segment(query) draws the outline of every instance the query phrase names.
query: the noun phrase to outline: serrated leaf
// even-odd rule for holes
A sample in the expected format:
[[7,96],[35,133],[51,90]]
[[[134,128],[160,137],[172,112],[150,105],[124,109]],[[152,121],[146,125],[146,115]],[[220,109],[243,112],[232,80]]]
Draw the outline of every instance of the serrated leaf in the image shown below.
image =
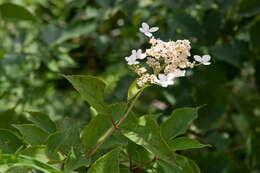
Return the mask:
[[142,146],[159,158],[170,161],[174,164],[173,152],[171,150],[167,144],[162,137],[160,131],[160,129],[157,123],[150,117],[146,116],[143,116],[138,119],[138,124],[135,125],[137,126],[130,126],[127,128],[123,128],[122,133],[132,141],[137,144]]
[[33,14],[28,10],[24,7],[20,5],[12,3],[4,3],[0,5],[0,13],[2,17],[6,20],[18,21],[21,20],[31,20],[31,21],[35,20],[35,18]]
[[107,172],[115,173],[119,173],[119,155],[120,149],[118,148],[115,149],[109,152],[103,156],[101,157],[97,160],[95,162],[88,171],[87,173],[109,173]]
[[0,171],[1,173],[5,173],[9,172],[10,169],[18,167],[28,167],[36,169],[42,171],[46,173],[59,173],[63,172],[47,164],[28,156],[20,155],[15,155],[3,154],[0,161]]
[[198,148],[209,147],[211,146],[208,144],[202,144],[196,140],[195,139],[191,139],[187,137],[178,137],[180,138],[172,139],[168,142],[168,143],[170,147],[173,151],[182,150]]
[[9,154],[11,153],[15,153],[16,150],[23,144],[21,140],[11,131],[6,129],[0,129],[0,149],[1,149],[3,153]]
[[123,115],[125,112],[126,108],[127,108],[125,103],[119,103],[110,106],[111,114],[107,115],[103,115],[101,114],[94,117],[86,127],[85,126],[83,137],[84,135],[84,142],[86,149],[87,153],[91,152],[98,144],[99,142],[103,140],[107,133],[112,129],[113,125],[109,117],[110,116],[112,117],[113,121],[117,122]]
[[137,78],[130,86],[128,90],[128,100],[129,100],[135,96],[141,89],[142,88],[139,88],[136,82],[137,82]]
[[29,118],[27,118],[39,127],[46,131],[50,133],[54,133],[56,130],[56,124],[48,117],[49,116],[39,112],[28,112],[29,114]]
[[167,120],[160,125],[163,138],[167,141],[181,134],[185,133],[185,132],[193,120],[197,118],[197,114],[198,108],[180,108],[175,110],[174,110]]
[[14,127],[18,129],[20,131],[23,136],[25,141],[30,144],[33,145],[39,145],[43,144],[48,136],[48,133],[43,130],[35,125],[31,124],[24,124],[20,125],[14,125]]
[[108,109],[107,110],[107,105],[104,101],[104,95],[105,83],[97,78],[96,78],[92,76],[85,76],[75,75],[71,75],[69,76],[64,76],[73,86],[80,94],[83,98],[85,100],[100,113],[107,113]]

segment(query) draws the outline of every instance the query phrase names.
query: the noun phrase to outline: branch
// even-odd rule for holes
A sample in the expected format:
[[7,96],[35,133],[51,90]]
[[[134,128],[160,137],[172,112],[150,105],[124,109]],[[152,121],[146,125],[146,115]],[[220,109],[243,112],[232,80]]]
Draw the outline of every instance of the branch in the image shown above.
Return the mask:
[[88,159],[92,157],[97,151],[105,142],[112,134],[117,128],[118,130],[118,128],[128,116],[128,115],[137,101],[144,89],[145,88],[142,88],[139,93],[138,93],[133,101],[129,107],[127,111],[124,115],[119,121],[116,125],[117,126],[113,126],[113,127],[109,132],[104,138],[97,146],[90,154],[86,154],[86,158]]

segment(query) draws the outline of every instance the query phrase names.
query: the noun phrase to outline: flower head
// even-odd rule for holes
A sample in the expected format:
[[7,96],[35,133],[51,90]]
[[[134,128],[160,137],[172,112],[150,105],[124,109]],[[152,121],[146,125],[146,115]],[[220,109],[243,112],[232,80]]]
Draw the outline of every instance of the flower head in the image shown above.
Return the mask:
[[159,80],[156,82],[163,87],[167,87],[169,85],[173,85],[174,84],[173,80],[174,78],[174,74],[172,73],[170,73],[166,75],[164,74],[159,74],[158,76]]
[[202,57],[197,55],[195,55],[194,58],[197,62],[199,62],[204,65],[209,65],[212,63],[210,62],[209,62],[211,58],[210,55],[203,55]]
[[150,28],[148,24],[144,22],[142,24],[142,28],[139,28],[139,30],[147,36],[150,37],[152,37],[152,32],[155,32],[159,30],[159,28],[158,27],[154,27]]

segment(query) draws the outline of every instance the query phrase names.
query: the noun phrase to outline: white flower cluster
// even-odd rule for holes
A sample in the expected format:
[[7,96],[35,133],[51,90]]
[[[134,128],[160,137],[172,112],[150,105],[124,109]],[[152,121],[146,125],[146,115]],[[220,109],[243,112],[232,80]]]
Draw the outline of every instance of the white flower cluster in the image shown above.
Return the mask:
[[[210,65],[210,59],[211,59],[210,55],[203,55],[202,57],[197,55],[193,56],[195,61],[191,62],[187,59],[191,56],[190,51],[191,48],[189,40],[183,40],[171,41],[165,42],[159,39],[155,39],[152,33],[160,29],[157,27],[151,27],[151,29],[147,23],[142,23],[142,28],[139,28],[140,31],[150,38],[150,41],[151,47],[144,52],[140,49],[136,51],[137,50],[132,50],[132,54],[128,57],[125,57],[125,59],[129,65],[134,67],[135,71],[140,77],[137,81],[137,85],[140,87],[143,87],[148,84],[156,84],[165,87],[175,84],[174,83],[173,79],[176,78],[185,76],[185,68],[193,68],[196,64],[197,61],[200,64],[206,65]],[[139,60],[142,60],[146,58],[146,64],[152,69],[152,73],[148,73],[149,69],[146,69],[144,65],[140,64]]]

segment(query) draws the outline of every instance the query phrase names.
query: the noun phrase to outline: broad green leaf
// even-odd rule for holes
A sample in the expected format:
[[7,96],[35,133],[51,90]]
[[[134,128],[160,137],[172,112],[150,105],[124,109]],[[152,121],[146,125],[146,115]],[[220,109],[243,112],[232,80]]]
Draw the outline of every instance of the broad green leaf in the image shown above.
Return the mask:
[[28,156],[20,155],[14,155],[4,154],[1,156],[0,163],[0,171],[1,173],[5,173],[9,172],[10,169],[17,167],[28,167],[36,169],[42,171],[46,173],[59,173],[63,172],[47,164]]
[[8,154],[15,153],[16,150],[23,144],[21,140],[11,131],[6,129],[0,129],[0,148],[4,154],[5,153]]
[[[24,155],[29,156],[35,158],[40,161],[46,163],[50,161],[51,160],[53,160],[47,156],[47,147],[43,145],[41,146],[31,146],[21,151],[21,154]],[[59,157],[57,153],[52,154],[55,155],[56,160],[58,160]]]
[[90,163],[90,160],[87,160],[85,157],[81,156],[77,156],[76,153],[75,154],[73,147],[67,158],[65,163],[65,167],[64,170],[67,171],[72,171],[83,166],[88,167]]
[[24,20],[31,20],[31,21],[35,20],[35,18],[33,14],[28,10],[22,6],[17,4],[11,3],[5,3],[0,5],[0,13],[2,17],[6,20],[11,20],[15,21]]
[[109,173],[107,172],[115,173],[119,173],[119,155],[120,149],[118,148],[115,149],[109,152],[108,153],[101,157],[97,160],[95,162],[88,171],[87,173]]
[[113,128],[113,125],[109,117],[110,116],[112,117],[113,121],[117,122],[123,115],[125,112],[126,108],[126,104],[124,103],[119,103],[110,106],[111,114],[105,115],[100,114],[100,115],[95,116],[86,127],[85,126],[83,137],[84,135],[84,142],[86,149],[87,153],[91,152],[104,138],[109,131]]
[[48,132],[49,133],[54,133],[56,130],[56,124],[48,117],[49,116],[39,112],[28,112],[29,114],[29,118],[27,118],[39,127]]
[[196,117],[197,119],[197,114],[198,108],[180,108],[173,111],[167,120],[160,125],[163,138],[167,141],[181,134],[185,133],[185,132],[191,123]]
[[162,160],[158,159],[160,160],[157,161],[162,168],[163,168],[164,172],[165,173],[199,173],[197,172],[193,172],[192,167],[191,167],[188,159],[183,156],[179,155],[175,155],[175,159],[177,163],[180,166],[178,167],[175,165],[169,162]]
[[73,86],[80,94],[83,98],[85,100],[100,113],[102,113],[106,114],[108,110],[107,107],[107,105],[104,101],[104,95],[105,83],[97,78],[90,76],[71,75],[69,76],[64,76]]
[[35,125],[31,124],[24,124],[20,125],[14,125],[14,127],[18,129],[20,131],[23,136],[25,141],[30,144],[33,145],[39,145],[43,144],[48,136],[48,133],[43,130]]
[[140,90],[139,86],[138,88],[136,81],[137,83],[137,78],[130,86],[128,92],[128,100],[129,100],[135,96]]
[[54,159],[55,157],[56,152],[59,151],[64,154],[68,154],[70,152],[71,148],[71,147],[75,147],[77,150],[81,142],[80,137],[80,127],[78,123],[72,119],[68,118],[66,118],[64,119],[56,125],[58,126],[57,127],[58,131],[54,133],[49,136],[48,137],[46,141],[47,149],[47,153],[49,157]]
[[187,137],[178,137],[180,138],[171,139],[168,143],[170,147],[173,151],[182,150],[197,148],[210,147],[210,145],[208,144],[202,144],[196,140],[195,139],[191,139]]
[[[250,38],[252,43],[255,48],[259,48],[260,46],[260,35],[259,31],[260,29],[260,20],[258,20],[252,27],[251,25],[250,32]],[[260,12],[260,8],[259,6],[259,10]]]
[[162,137],[160,132],[160,128],[156,122],[150,117],[146,116],[143,116],[138,119],[138,124],[135,125],[137,126],[129,126],[128,128],[124,128],[122,129],[122,133],[132,141],[137,144],[142,146],[152,153],[156,156],[162,159],[172,161],[170,162],[174,163],[173,153],[170,148],[167,144]]

